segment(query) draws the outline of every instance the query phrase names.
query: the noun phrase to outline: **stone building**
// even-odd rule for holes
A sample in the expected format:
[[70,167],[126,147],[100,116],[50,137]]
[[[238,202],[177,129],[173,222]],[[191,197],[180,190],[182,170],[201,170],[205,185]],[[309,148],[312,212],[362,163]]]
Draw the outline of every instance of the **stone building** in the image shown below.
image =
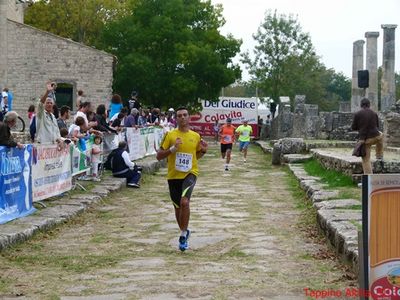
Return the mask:
[[0,39],[1,43],[0,56],[0,88],[7,87],[14,93],[13,108],[24,117],[30,104],[36,104],[39,97],[44,93],[46,81],[50,79],[58,83],[57,102],[58,106],[66,104],[75,110],[76,96],[78,90],[82,89],[87,97],[85,98],[96,106],[100,104],[106,104],[110,99],[112,92],[113,70],[117,59],[112,55],[107,53],[35,28],[27,25],[23,24],[23,17],[25,4],[18,0],[0,0]]

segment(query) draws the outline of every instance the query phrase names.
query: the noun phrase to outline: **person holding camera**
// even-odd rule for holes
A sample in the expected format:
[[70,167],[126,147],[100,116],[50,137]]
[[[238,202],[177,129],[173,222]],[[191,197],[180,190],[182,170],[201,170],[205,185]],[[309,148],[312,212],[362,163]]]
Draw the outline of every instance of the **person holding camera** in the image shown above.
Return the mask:
[[124,141],[119,142],[118,148],[113,150],[109,155],[107,159],[106,166],[111,170],[114,177],[121,178],[126,178],[127,183],[127,187],[140,188],[141,168],[139,167],[129,159],[129,155],[127,151],[126,152],[127,147],[127,143]]

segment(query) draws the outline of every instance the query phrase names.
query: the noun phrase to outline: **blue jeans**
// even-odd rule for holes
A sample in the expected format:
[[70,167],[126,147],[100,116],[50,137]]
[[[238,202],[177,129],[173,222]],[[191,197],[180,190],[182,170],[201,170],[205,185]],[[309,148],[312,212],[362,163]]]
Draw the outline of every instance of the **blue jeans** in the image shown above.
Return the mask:
[[130,183],[139,184],[139,183],[141,176],[141,172],[137,171],[136,169],[134,170],[128,169],[125,173],[119,174],[113,174],[114,177],[121,178],[126,178],[127,182],[127,184]]

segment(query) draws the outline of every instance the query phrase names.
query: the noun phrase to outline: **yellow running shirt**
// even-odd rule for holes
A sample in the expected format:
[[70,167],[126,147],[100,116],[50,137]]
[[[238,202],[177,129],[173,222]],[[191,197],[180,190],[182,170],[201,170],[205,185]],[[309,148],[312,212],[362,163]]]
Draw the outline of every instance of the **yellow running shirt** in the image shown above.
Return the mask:
[[236,130],[236,132],[240,134],[238,140],[241,142],[250,142],[250,137],[252,133],[252,127],[249,125],[240,125]]
[[182,140],[182,144],[179,145],[176,152],[169,155],[167,159],[168,161],[168,168],[167,179],[183,179],[190,173],[198,176],[199,171],[198,168],[198,163],[196,155],[196,152],[200,151],[200,139],[201,139],[199,134],[191,130],[187,132],[183,132],[178,129],[174,129],[173,131],[167,132],[163,139],[161,143],[161,148],[165,150],[169,149],[171,146],[175,145],[175,142],[178,137]]

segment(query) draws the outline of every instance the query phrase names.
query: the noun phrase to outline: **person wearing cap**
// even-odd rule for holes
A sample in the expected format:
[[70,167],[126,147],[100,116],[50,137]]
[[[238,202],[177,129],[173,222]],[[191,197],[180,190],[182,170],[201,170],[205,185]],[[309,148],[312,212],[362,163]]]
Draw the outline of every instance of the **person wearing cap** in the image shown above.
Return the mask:
[[15,142],[11,134],[10,129],[15,126],[18,116],[18,114],[14,111],[10,111],[5,114],[4,118],[4,122],[0,122],[0,146],[12,147],[16,147],[20,149],[24,148],[24,145],[18,142]]
[[239,150],[243,155],[243,161],[246,162],[247,156],[247,152],[248,146],[250,142],[250,138],[253,131],[252,132],[252,127],[248,125],[248,120],[244,120],[242,125],[241,125],[237,128],[235,132],[238,137],[239,145]]
[[231,156],[232,146],[235,139],[235,128],[232,124],[232,122],[231,118],[227,118],[226,120],[226,124],[222,125],[219,132],[221,147],[221,157],[226,160],[225,167],[225,171],[229,171],[229,164],[231,160]]
[[167,114],[167,118],[169,127],[174,128],[176,127],[177,123],[177,122],[174,115],[174,110],[173,108],[169,108]]

